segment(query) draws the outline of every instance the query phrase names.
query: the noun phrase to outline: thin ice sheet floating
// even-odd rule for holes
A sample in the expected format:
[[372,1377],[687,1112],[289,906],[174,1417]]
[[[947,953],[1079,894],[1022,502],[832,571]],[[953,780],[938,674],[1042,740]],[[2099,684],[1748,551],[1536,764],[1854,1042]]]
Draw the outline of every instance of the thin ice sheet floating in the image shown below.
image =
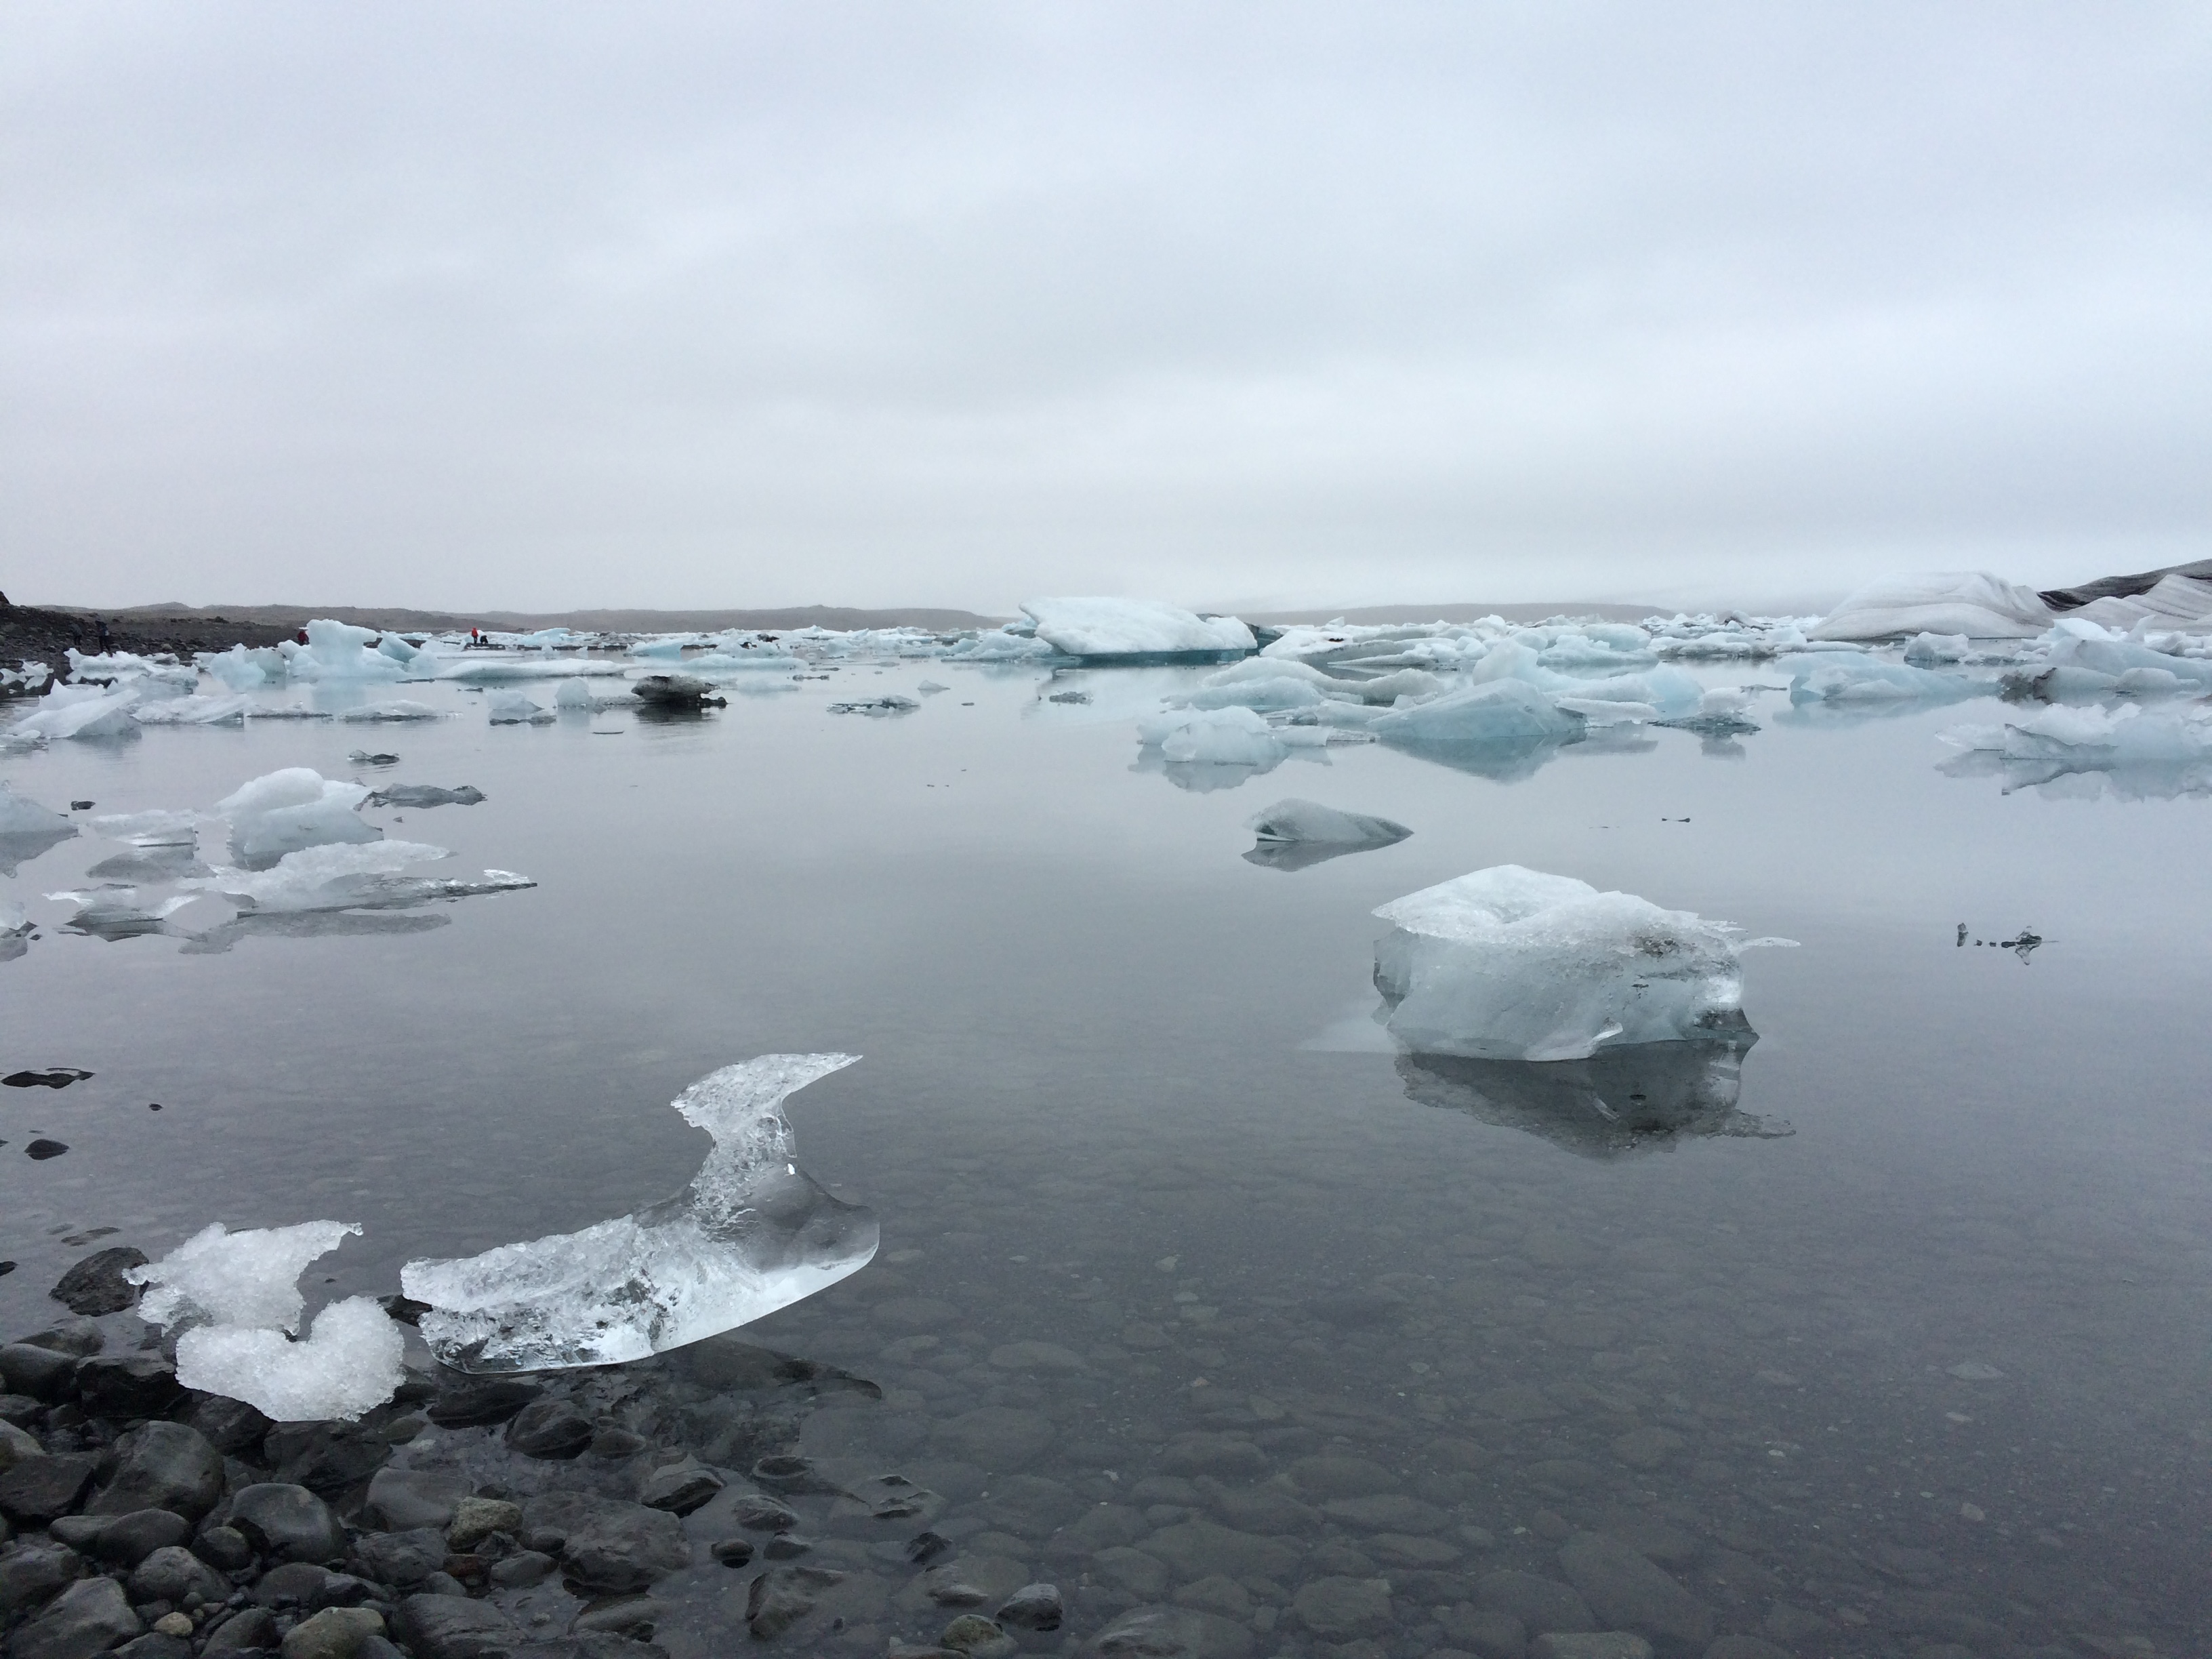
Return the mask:
[[1663,1042],[1747,1038],[1737,948],[1722,927],[1688,912],[1667,910],[1631,894],[1600,891],[1583,881],[1509,865],[1481,870],[1394,901],[1373,913],[1394,927],[1376,947],[1375,983],[1391,1007],[1390,1033],[1410,1052],[1533,1061],[1584,1060],[1603,1048]]
[[769,1054],[715,1072],[685,1091],[672,1104],[684,1119],[712,1134],[715,1146],[686,1190],[653,1206],[578,1231],[498,1248],[470,1259],[410,1261],[402,1271],[404,1293],[429,1306],[418,1328],[441,1361],[469,1372],[508,1372],[628,1362],[746,1324],[836,1283],[866,1265],[878,1249],[878,1226],[872,1212],[835,1198],[799,1168],[782,1103],[790,1093],[858,1060],[854,1054]]
[[175,1342],[177,1377],[184,1387],[246,1401],[277,1422],[355,1419],[392,1397],[404,1377],[404,1335],[372,1297],[356,1297],[332,1304],[318,1313],[304,1341],[294,1339],[305,1304],[296,1283],[306,1266],[362,1230],[357,1224],[319,1220],[288,1227],[228,1232],[219,1222],[202,1231],[161,1260],[127,1271],[131,1279],[150,1287],[139,1309],[143,1317],[164,1326],[187,1325]]

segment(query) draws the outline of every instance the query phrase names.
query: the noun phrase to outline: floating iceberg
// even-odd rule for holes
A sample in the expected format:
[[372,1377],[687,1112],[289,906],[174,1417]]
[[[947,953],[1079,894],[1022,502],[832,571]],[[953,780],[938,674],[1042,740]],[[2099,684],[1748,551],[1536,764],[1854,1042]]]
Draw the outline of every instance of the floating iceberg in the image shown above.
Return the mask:
[[1664,910],[1636,896],[1598,890],[1582,881],[1508,865],[1482,870],[1398,899],[1373,912],[1394,926],[1376,947],[1375,983],[1392,1008],[1387,1028],[1410,1052],[1527,1060],[1583,1060],[1602,1048],[1659,1042],[1741,1037],[1750,1031],[1741,1010],[1741,977],[1736,947],[1718,927],[1687,912]]
[[215,698],[191,696],[142,704],[132,710],[132,717],[141,725],[194,725],[243,724],[249,711],[253,708],[253,699],[241,693]]
[[1382,817],[1346,812],[1304,799],[1291,798],[1278,802],[1246,821],[1257,837],[1257,843],[1243,855],[1249,862],[1285,872],[1305,868],[1344,854],[1394,844],[1413,834],[1408,827]]
[[2051,624],[2051,612],[2034,592],[1985,573],[1948,573],[1889,578],[1872,583],[1851,593],[1831,614],[1806,632],[1812,641],[1881,640],[1921,634],[1963,635],[1973,639],[2027,638],[2041,633]]
[[2015,724],[1963,726],[1940,734],[1941,740],[1963,750],[1996,751],[2010,761],[2051,763],[2068,770],[2101,770],[2128,764],[2191,763],[2212,758],[2212,714],[2148,714],[2133,705],[2111,709],[2053,706]]
[[502,690],[492,693],[486,700],[489,724],[544,724],[553,722],[555,714],[519,691]]
[[714,1138],[714,1150],[684,1192],[651,1207],[582,1231],[495,1249],[470,1259],[410,1261],[401,1274],[404,1294],[429,1306],[418,1328],[442,1362],[473,1372],[528,1370],[631,1361],[743,1325],[824,1288],[864,1267],[878,1249],[878,1227],[872,1212],[835,1198],[799,1169],[782,1103],[790,1093],[857,1059],[857,1055],[769,1054],[715,1072],[685,1091],[673,1103],[679,1114]]
[[1240,706],[1212,710],[1178,710],[1139,721],[1139,744],[1158,749],[1167,762],[1268,768],[1282,761],[1287,750],[1276,733],[1258,714]]
[[286,661],[282,653],[273,647],[252,649],[240,643],[222,653],[199,652],[194,659],[198,666],[233,691],[250,691],[276,684],[287,677]]
[[404,1379],[404,1334],[371,1297],[358,1297],[331,1304],[317,1316],[305,1340],[292,1340],[305,1304],[296,1280],[307,1264],[362,1231],[358,1224],[322,1220],[289,1227],[228,1233],[220,1223],[212,1224],[158,1261],[125,1271],[127,1277],[150,1288],[140,1304],[140,1316],[164,1327],[196,1321],[176,1338],[176,1379],[185,1388],[244,1401],[276,1421],[352,1420],[392,1397]]
[[301,680],[395,681],[410,677],[410,666],[376,649],[379,631],[330,619],[316,619],[305,625],[308,641],[304,647],[288,641],[277,647],[285,659],[289,677]]
[[14,836],[65,838],[76,833],[75,826],[64,816],[27,798],[15,794],[11,783],[0,779],[0,836]]
[[1243,656],[1255,649],[1255,637],[1243,623],[1233,617],[1206,617],[1160,602],[1108,598],[1061,598],[1027,601],[1020,607],[1035,623],[1036,637],[1061,653],[1081,659],[1218,659]]
[[197,669],[170,659],[164,660],[119,651],[100,654],[86,654],[71,648],[66,650],[71,680],[79,684],[130,685],[149,696],[180,696],[190,693],[197,684]]
[[[440,710],[416,701],[398,699],[365,705],[346,710],[337,717],[343,721],[359,723],[398,722],[434,720],[442,717]],[[256,709],[256,717],[265,718],[273,711]],[[311,717],[311,711],[303,711],[302,717]]]
[[231,822],[234,855],[250,864],[264,865],[298,850],[326,844],[368,842],[381,839],[383,830],[361,818],[356,810],[370,792],[362,785],[323,778],[310,768],[289,768],[251,781],[216,805],[213,813]]
[[1993,689],[1990,684],[1962,677],[1883,660],[1856,652],[1811,653],[1796,659],[1789,695],[1792,703],[1863,707],[1917,702],[1942,702],[1985,694]]
[[222,870],[191,884],[218,891],[244,911],[293,913],[401,908],[433,902],[527,889],[537,885],[531,878],[511,872],[485,870],[481,880],[410,876],[400,873],[411,865],[448,857],[446,848],[404,841],[381,841],[369,844],[320,844],[288,854],[266,870]]
[[140,690],[129,684],[112,691],[88,684],[55,686],[40,699],[35,710],[17,722],[12,734],[26,738],[94,739],[137,736],[139,728],[131,714],[140,699]]
[[1502,678],[1483,683],[1409,706],[1394,708],[1374,720],[1368,728],[1385,742],[1419,744],[1459,744],[1498,748],[1528,747],[1571,741],[1583,734],[1584,720],[1561,708],[1532,685],[1516,678]]

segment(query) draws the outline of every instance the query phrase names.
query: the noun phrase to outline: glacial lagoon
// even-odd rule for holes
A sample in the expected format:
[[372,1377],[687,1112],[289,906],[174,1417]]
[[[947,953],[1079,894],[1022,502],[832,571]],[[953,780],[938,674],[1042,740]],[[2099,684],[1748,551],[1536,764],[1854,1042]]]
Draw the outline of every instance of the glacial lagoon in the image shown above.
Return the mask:
[[[496,1425],[423,1423],[418,1401],[369,1419],[394,1470],[557,1508],[577,1491],[623,1497],[683,1454],[722,1484],[680,1522],[691,1549],[627,1614],[571,1574],[491,1594],[524,1632],[561,1636],[586,1612],[692,1659],[733,1648],[877,1656],[1045,1580],[1065,1598],[1059,1629],[1009,1634],[1025,1652],[1075,1651],[1152,1606],[1170,1643],[1216,1654],[1499,1654],[1540,1629],[1638,1629],[1665,1655],[1739,1635],[1796,1655],[2181,1655],[2204,1650],[2212,1128],[2203,1109],[2203,794],[2179,763],[2058,771],[1942,744],[1938,733],[2025,717],[1990,696],[1851,710],[1757,692],[1736,738],[1632,723],[1497,756],[1377,742],[1293,750],[1268,768],[1174,762],[1136,744],[1136,722],[1213,671],[847,660],[680,720],[582,706],[542,725],[490,725],[483,692],[449,683],[396,688],[452,717],[390,725],[260,720],[51,744],[0,761],[13,787],[82,824],[0,883],[38,926],[0,974],[5,1069],[80,1066],[86,1080],[0,1091],[1,1334],[17,1339],[63,1315],[47,1287],[90,1251],[126,1243],[157,1257],[197,1231],[338,1218],[364,1229],[308,1270],[307,1305],[397,1291],[402,1265],[589,1227],[682,1189],[708,1145],[667,1103],[715,1069],[761,1054],[859,1054],[787,1105],[805,1170],[881,1227],[869,1266],[732,1335],[632,1364],[536,1376],[605,1436],[605,1455],[516,1457]],[[1799,944],[1743,958],[1750,1044],[1540,1066],[1398,1054],[1376,1018],[1376,906],[1501,863],[1563,874]],[[420,874],[521,873],[536,885],[398,908],[236,920],[212,897],[130,924],[44,894],[96,890],[138,851],[91,831],[93,815],[208,806],[251,780],[293,765],[361,782],[480,789],[480,804],[362,808],[387,836],[452,850]],[[1396,821],[1410,837],[1322,860],[1258,855],[1246,820],[1286,796]],[[806,1570],[784,1628],[745,1637],[763,1563]],[[1785,685],[1789,659],[1698,667],[1707,684]],[[332,710],[393,690],[321,685],[295,699]],[[357,1519],[368,1468],[325,1484]],[[874,716],[829,708],[890,695],[916,707]],[[732,1570],[708,1547],[743,1536],[762,1553]]]

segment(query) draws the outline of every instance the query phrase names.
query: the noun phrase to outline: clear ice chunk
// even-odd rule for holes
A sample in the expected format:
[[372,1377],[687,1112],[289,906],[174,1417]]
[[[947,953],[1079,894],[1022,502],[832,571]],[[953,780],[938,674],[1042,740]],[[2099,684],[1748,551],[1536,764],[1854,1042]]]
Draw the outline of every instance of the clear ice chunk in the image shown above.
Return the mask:
[[234,853],[243,862],[264,866],[295,851],[325,844],[368,842],[381,839],[383,830],[361,818],[356,810],[370,792],[362,785],[324,779],[310,768],[288,768],[251,781],[216,805],[214,813],[230,820]]
[[357,1224],[318,1221],[287,1227],[228,1232],[220,1223],[210,1225],[160,1261],[127,1270],[129,1279],[149,1287],[138,1309],[142,1317],[164,1326],[186,1325],[175,1344],[177,1379],[184,1387],[245,1401],[278,1422],[357,1418],[392,1397],[404,1377],[404,1334],[370,1297],[356,1297],[332,1304],[318,1313],[304,1341],[294,1339],[305,1304],[296,1281],[307,1264],[362,1231]]
[[404,1294],[428,1305],[419,1330],[442,1362],[473,1372],[518,1371],[627,1362],[746,1324],[841,1280],[873,1258],[879,1232],[872,1212],[835,1198],[799,1169],[782,1103],[790,1093],[859,1058],[843,1054],[769,1054],[719,1070],[689,1088],[672,1103],[681,1115],[714,1137],[714,1148],[686,1190],[654,1206],[580,1231],[497,1248],[468,1259],[410,1261],[401,1273]]
[[1602,1048],[1659,1042],[1744,1038],[1751,1030],[1741,1011],[1741,978],[1736,947],[1720,927],[1688,912],[1665,910],[1637,896],[1601,891],[1579,880],[1508,865],[1479,871],[1398,899],[1373,912],[1394,926],[1376,947],[1375,982],[1391,1008],[1387,1028],[1409,1052],[1534,1061],[1585,1059]]

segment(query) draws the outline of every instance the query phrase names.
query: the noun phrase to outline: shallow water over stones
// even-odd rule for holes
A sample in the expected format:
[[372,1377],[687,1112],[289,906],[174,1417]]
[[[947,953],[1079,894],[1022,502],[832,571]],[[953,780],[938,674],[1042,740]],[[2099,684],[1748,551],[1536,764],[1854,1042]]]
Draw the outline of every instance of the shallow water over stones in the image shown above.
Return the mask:
[[[793,1103],[806,1167],[882,1217],[882,1254],[858,1276],[738,1334],[640,1365],[485,1383],[433,1375],[368,1424],[277,1430],[160,1399],[222,1454],[222,1492],[191,1547],[242,1595],[233,1650],[280,1638],[321,1596],[356,1597],[423,1659],[551,1641],[859,1655],[960,1638],[1029,1652],[1533,1656],[1613,1632],[1667,1655],[2185,1655],[2212,1644],[2202,1606],[2208,1158],[2194,1036],[2203,906],[2190,886],[2201,805],[2000,796],[1938,774],[1929,732],[1977,711],[1855,726],[1771,725],[1724,763],[1677,732],[1640,751],[1562,752],[1507,782],[1372,748],[1211,791],[1141,770],[1097,674],[1091,705],[1048,704],[1033,678],[975,676],[896,722],[829,718],[834,681],[673,726],[489,728],[480,713],[407,732],[404,777],[471,779],[487,799],[435,830],[461,864],[526,870],[539,888],[453,906],[434,931],[246,936],[217,956],[167,937],[46,937],[7,964],[6,1069],[80,1066],[90,1079],[0,1099],[0,1334],[23,1337],[65,1316],[46,1289],[101,1249],[160,1253],[200,1225],[362,1219],[311,1300],[395,1290],[398,1263],[589,1224],[681,1183],[701,1147],[664,1105],[690,1079],[750,1052],[851,1048],[867,1059]],[[1504,860],[1553,869],[1805,942],[1748,959],[1747,1006],[1761,1038],[1670,1132],[1638,1138],[1572,1115],[1615,1085],[1593,1073],[1553,1091],[1484,1068],[1420,1066],[1342,1038],[1368,1019],[1375,903]],[[98,1504],[130,1407],[162,1393],[128,1313],[105,1313],[99,1368],[69,1349],[0,1350],[7,1403],[58,1468],[0,1470],[0,1514],[21,1485],[0,1584],[27,1619],[64,1587],[40,1514]],[[204,803],[280,763],[349,775],[340,737],[155,730],[123,753],[55,751],[11,763],[20,790],[124,810]],[[1291,872],[1246,864],[1244,817],[1285,792],[1412,824],[1407,842]],[[82,836],[23,866],[47,890],[115,850]],[[2032,960],[1953,946],[1960,917],[1992,939],[2031,922],[2049,942]],[[1061,1599],[1056,1628],[999,1615],[1040,1583]],[[255,1594],[286,1560],[325,1573],[305,1592]],[[67,1158],[16,1157],[34,1130],[69,1143]],[[845,669],[872,696],[920,676]]]

